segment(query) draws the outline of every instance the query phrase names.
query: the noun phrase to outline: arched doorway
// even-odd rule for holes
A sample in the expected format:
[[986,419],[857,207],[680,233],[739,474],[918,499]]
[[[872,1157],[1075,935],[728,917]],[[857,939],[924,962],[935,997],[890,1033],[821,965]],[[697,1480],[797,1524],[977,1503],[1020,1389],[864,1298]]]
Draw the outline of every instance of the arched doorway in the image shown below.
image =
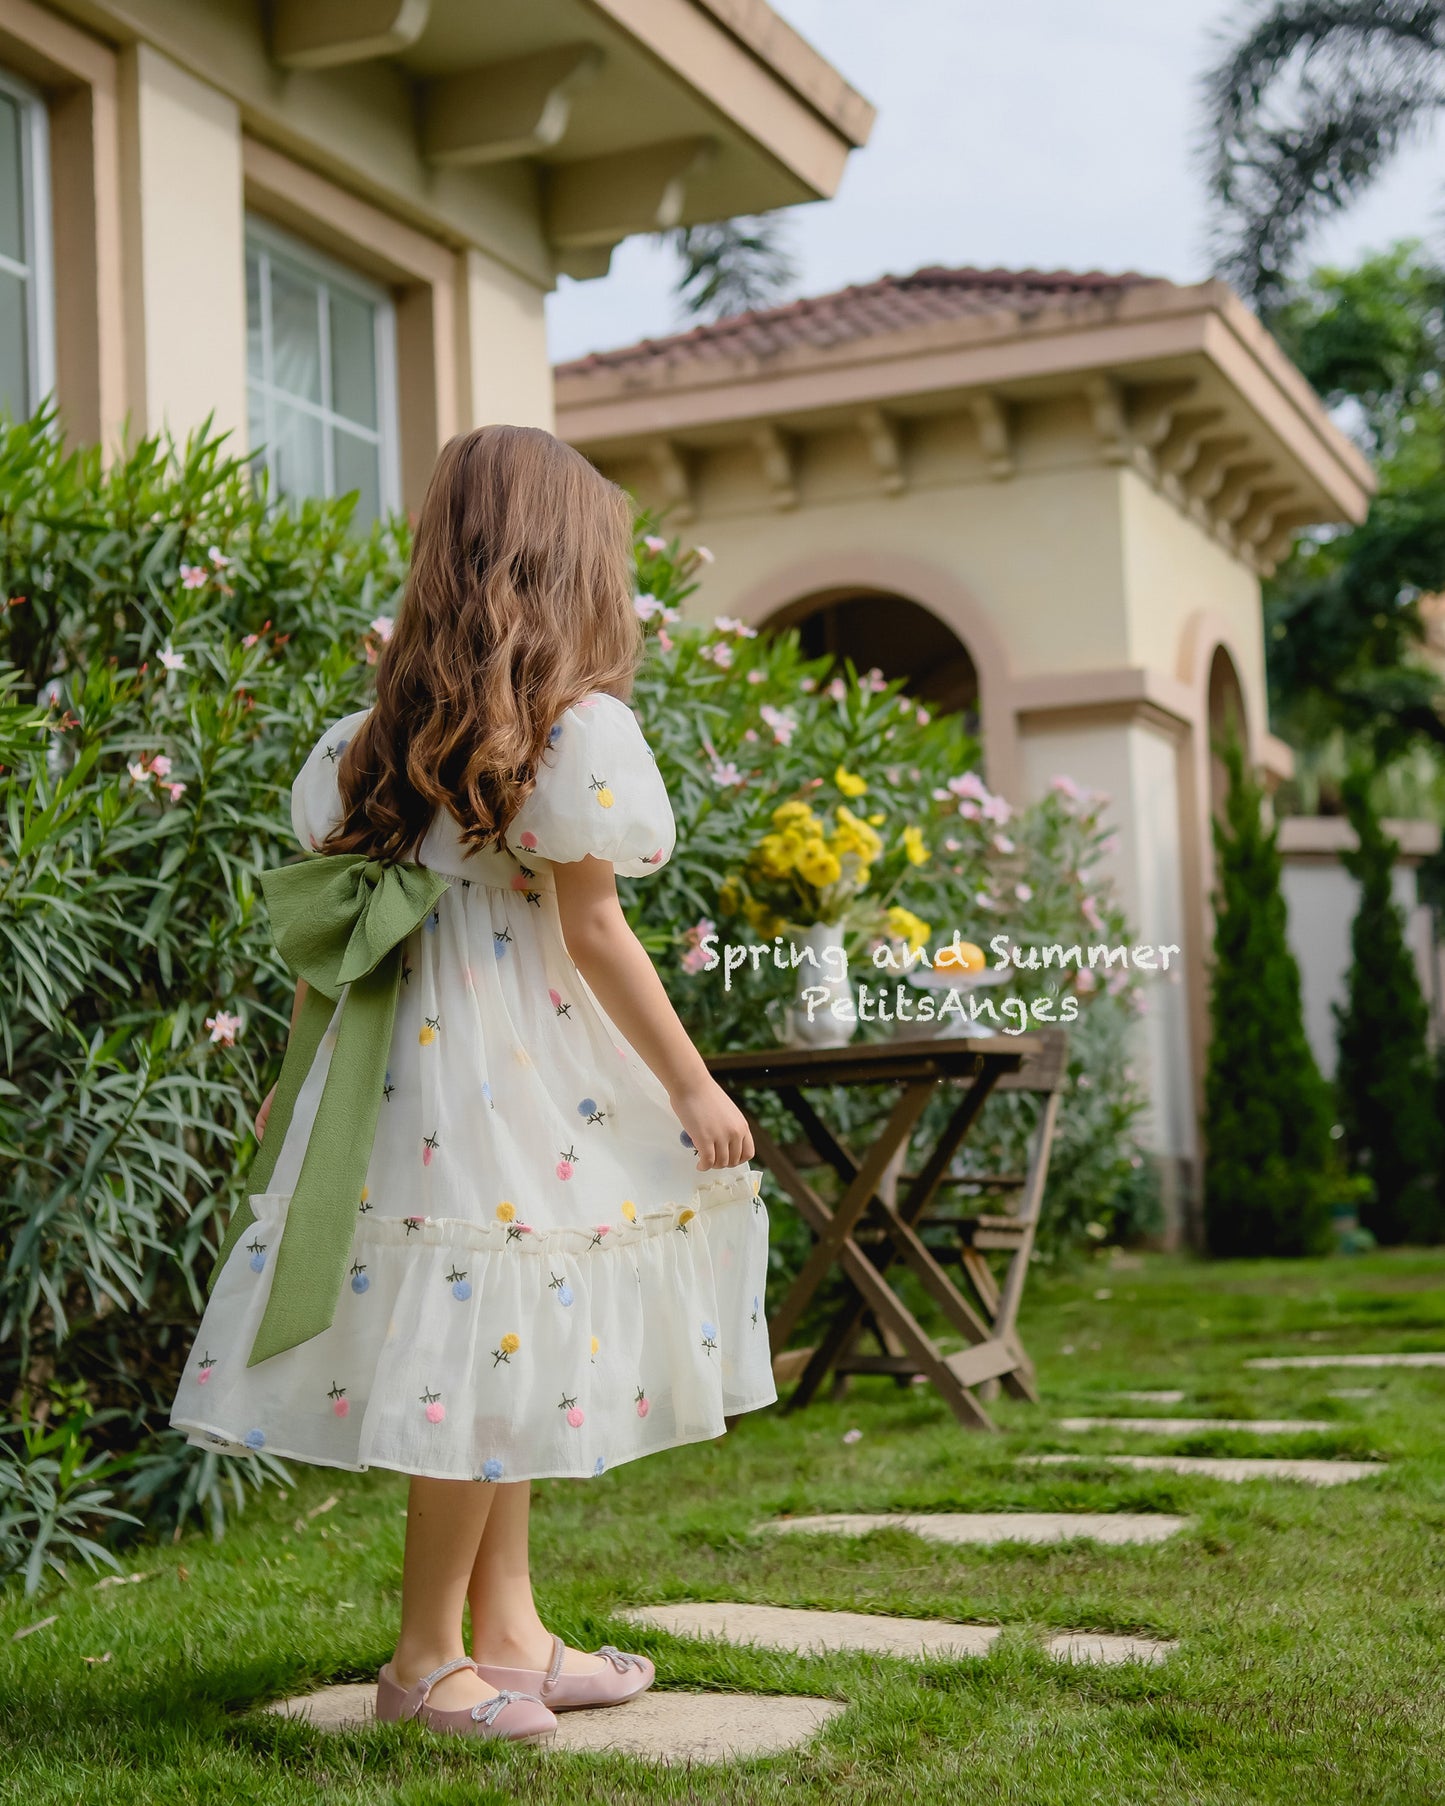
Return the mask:
[[968,649],[948,625],[929,609],[901,595],[872,591],[830,591],[791,603],[760,623],[765,631],[796,627],[804,653],[811,657],[826,655],[851,661],[861,673],[877,668],[889,681],[906,680],[910,691],[941,711],[962,713],[972,733],[979,733],[981,721],[979,674]]
[[1228,788],[1228,772],[1221,754],[1221,747],[1232,739],[1241,743],[1248,761],[1248,732],[1243,690],[1234,662],[1225,646],[1216,646],[1210,662],[1207,695],[1211,811],[1216,818],[1223,814]]

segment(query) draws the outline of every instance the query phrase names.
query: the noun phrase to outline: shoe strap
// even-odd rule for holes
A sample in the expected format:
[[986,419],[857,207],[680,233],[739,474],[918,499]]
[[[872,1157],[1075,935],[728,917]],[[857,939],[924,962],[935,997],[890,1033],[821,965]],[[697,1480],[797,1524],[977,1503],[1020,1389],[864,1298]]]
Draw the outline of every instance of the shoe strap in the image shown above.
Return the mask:
[[408,1713],[408,1717],[416,1717],[425,1706],[430,1692],[435,1684],[453,1673],[467,1668],[477,1672],[477,1665],[471,1658],[463,1656],[447,1663],[423,1678],[409,1692],[408,1699],[415,1702]]
[[554,1634],[552,1639],[553,1647],[542,1690],[543,1695],[555,1688],[562,1671],[566,1651],[566,1647],[562,1638]]

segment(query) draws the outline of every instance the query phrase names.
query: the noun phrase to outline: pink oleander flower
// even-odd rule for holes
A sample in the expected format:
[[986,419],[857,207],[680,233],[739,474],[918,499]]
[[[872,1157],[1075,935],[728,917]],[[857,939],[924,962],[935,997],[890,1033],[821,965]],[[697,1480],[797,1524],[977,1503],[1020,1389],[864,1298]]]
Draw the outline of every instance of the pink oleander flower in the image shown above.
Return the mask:
[[759,737],[755,729],[749,728],[744,731],[742,738],[747,743],[757,743]]
[[715,556],[709,548],[703,545],[699,545],[695,549],[697,558],[703,563],[710,565],[715,562]]
[[229,568],[232,562],[230,558],[222,553],[218,547],[213,545],[209,549],[208,555],[214,568],[221,570]]
[[195,590],[205,585],[210,574],[204,566],[182,563],[179,568],[183,587],[189,590]]
[[720,641],[703,646],[700,651],[701,658],[711,661],[720,669],[725,670],[731,667],[733,660],[733,648],[725,642]]
[[946,787],[949,793],[956,797],[981,803],[987,800],[990,794],[986,785],[976,771],[969,771],[959,776],[949,779]]
[[1118,852],[1120,844],[1118,833],[1109,833],[1100,844],[1098,850],[1101,857],[1109,857]]
[[1105,924],[1096,902],[1092,896],[1087,895],[1082,899],[1081,910],[1088,925],[1093,932],[1102,934],[1105,930]]
[[760,710],[760,717],[772,732],[776,743],[783,746],[789,746],[798,724],[796,717],[787,711],[781,710],[769,704],[764,704]]
[[701,945],[702,939],[716,934],[716,925],[711,919],[703,918],[686,931],[687,950],[681,960],[682,968],[689,976],[705,969],[707,961],[707,954]]
[[1106,980],[1106,989],[1110,995],[1117,995],[1128,986],[1130,978],[1128,971],[1117,967],[1111,970]]
[[369,631],[374,634],[384,645],[390,641],[394,628],[394,617],[378,614],[369,624]]
[[944,843],[945,850],[950,853],[956,853],[962,850],[963,843],[952,837],[947,837]]
[[842,677],[836,677],[827,685],[826,694],[836,702],[842,702],[846,696],[846,686]]
[[745,784],[746,778],[733,761],[717,761],[711,766],[710,775],[714,784],[720,787],[739,786]]
[[1075,976],[1075,989],[1084,994],[1091,994],[1097,987],[1097,982],[1092,971],[1085,969],[1080,969]]
[[651,534],[644,536],[643,543],[647,551],[656,556],[666,551],[668,542],[661,536]]
[[995,850],[1002,855],[1011,855],[1016,849],[1014,841],[1005,834],[997,834],[993,836],[992,844]]
[[931,719],[930,712],[925,708],[919,707],[916,712],[916,723],[921,726],[928,725]]
[[1050,788],[1072,803],[1081,800],[1082,792],[1077,783],[1070,777],[1064,774],[1057,774],[1051,780]]
[[185,669],[185,660],[184,656],[173,651],[168,644],[158,655],[161,664],[169,673]]
[[714,625],[716,631],[731,634],[739,638],[749,639],[757,637],[757,629],[738,618],[723,616],[717,616]]
[[856,1427],[848,1429],[843,1435],[842,1440],[845,1445],[852,1446],[862,1440],[863,1432]]
[[811,676],[805,676],[799,680],[799,689],[805,693],[812,693],[816,687],[816,680]]
[[213,1045],[233,1046],[242,1027],[242,1021],[239,1015],[219,1009],[215,1015],[205,1020],[205,1027],[210,1033],[210,1040]]
[[133,783],[138,785],[148,782],[152,775],[144,761],[128,762],[127,769]]
[[186,783],[182,781],[174,781],[167,786],[171,802],[177,802],[187,789]]
[[1033,897],[1034,893],[1032,887],[1023,881],[1014,886],[1014,896],[1021,902],[1029,902]]
[[163,754],[158,754],[151,757],[149,761],[149,769],[156,777],[163,778],[169,776],[172,766],[172,762],[169,757]]
[[755,668],[748,671],[746,679],[748,683],[756,685],[766,681],[766,673],[761,670]]
[[996,908],[996,901],[989,893],[981,890],[975,894],[974,903],[980,908],[987,910],[992,910]]
[[634,609],[639,619],[646,622],[663,613],[665,605],[651,594],[640,594],[634,598]]
[[674,642],[668,634],[665,629],[659,629],[655,637],[659,648],[666,653],[673,651]]
[[261,636],[257,633],[253,632],[243,636],[243,647],[246,649],[252,649],[259,643]]
[[860,688],[866,689],[873,693],[881,693],[887,689],[887,682],[880,669],[876,667],[871,669],[859,679]]
[[980,820],[981,813],[980,806],[975,802],[965,800],[958,805],[958,815],[965,820]]
[[988,797],[979,805],[983,818],[1001,826],[1011,820],[1012,808],[1005,799],[995,794]]

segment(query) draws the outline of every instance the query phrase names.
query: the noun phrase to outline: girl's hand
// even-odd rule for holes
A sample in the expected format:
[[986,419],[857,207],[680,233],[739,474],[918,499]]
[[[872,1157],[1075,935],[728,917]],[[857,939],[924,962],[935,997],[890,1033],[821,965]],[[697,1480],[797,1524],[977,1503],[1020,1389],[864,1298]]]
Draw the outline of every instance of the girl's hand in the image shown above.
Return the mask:
[[258,1111],[254,1121],[254,1132],[258,1142],[264,1140],[267,1124],[275,1096],[275,1086],[268,1093]]
[[672,1108],[692,1141],[697,1155],[697,1170],[701,1172],[737,1166],[752,1158],[754,1153],[753,1141],[745,1116],[723,1089],[711,1077],[707,1077],[670,1097]]

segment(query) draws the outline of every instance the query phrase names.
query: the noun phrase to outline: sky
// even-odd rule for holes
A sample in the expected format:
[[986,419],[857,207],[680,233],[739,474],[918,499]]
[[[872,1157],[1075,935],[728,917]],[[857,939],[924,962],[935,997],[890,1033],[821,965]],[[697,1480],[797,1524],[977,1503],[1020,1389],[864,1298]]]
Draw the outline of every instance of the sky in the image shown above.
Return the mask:
[[[932,264],[1134,270],[1190,282],[1208,274],[1206,202],[1197,160],[1199,76],[1213,58],[1215,36],[1239,13],[1238,0],[1034,0],[1025,5],[988,0],[773,0],[774,6],[878,108],[871,143],[852,155],[835,198],[790,210],[792,247],[802,270],[795,294],[812,294]],[[547,303],[549,348],[554,362],[685,327],[672,292],[676,261],[655,239],[635,239],[617,247],[608,276],[579,284],[564,278]],[[1403,236],[1425,236],[1445,229],[1445,169],[1438,135],[1403,152],[1377,188],[1311,242],[1312,261],[1344,261]]]

